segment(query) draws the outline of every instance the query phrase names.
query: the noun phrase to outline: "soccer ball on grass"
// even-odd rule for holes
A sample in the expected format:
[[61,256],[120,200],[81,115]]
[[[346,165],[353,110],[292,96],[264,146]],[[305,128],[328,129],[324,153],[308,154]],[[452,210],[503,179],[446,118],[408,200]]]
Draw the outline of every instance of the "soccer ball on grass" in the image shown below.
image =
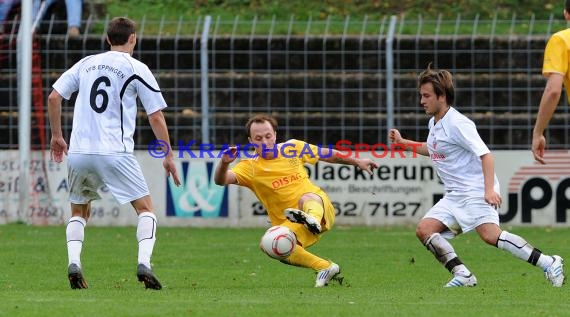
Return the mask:
[[262,251],[271,257],[278,260],[282,260],[288,257],[292,253],[297,242],[295,234],[288,228],[284,226],[274,226],[269,228],[262,237],[260,243],[260,247]]

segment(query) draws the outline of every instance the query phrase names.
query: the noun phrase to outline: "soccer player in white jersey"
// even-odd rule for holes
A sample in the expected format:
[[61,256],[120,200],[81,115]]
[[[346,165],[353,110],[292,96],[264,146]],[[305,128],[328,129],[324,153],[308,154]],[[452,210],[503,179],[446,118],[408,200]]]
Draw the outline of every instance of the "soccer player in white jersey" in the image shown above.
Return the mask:
[[[168,154],[162,162],[167,176],[172,176],[176,186],[180,183],[170,147],[168,130],[162,110],[167,106],[156,80],[147,66],[131,56],[136,43],[135,23],[127,18],[120,17],[112,19],[107,28],[107,41],[110,46],[110,51],[85,57],[63,73],[55,83],[48,99],[48,112],[52,135],[50,150],[53,161],[62,162],[64,153],[68,155],[68,177],[70,188],[71,216],[66,227],[68,258],[68,276],[72,290],[87,288],[80,259],[84,237],[84,228],[90,216],[90,201],[100,199],[97,190],[105,184],[120,204],[130,202],[138,215],[138,220],[136,236],[138,241],[138,256],[137,277],[147,288],[160,290],[162,286],[152,270],[150,262],[156,238],[156,217],[148,188],[140,167],[133,154],[134,146],[133,136],[136,124],[137,106],[137,95],[147,114],[156,138],[164,142]],[[63,136],[61,126],[61,106],[63,98],[69,99],[76,90],[78,93],[74,108],[73,122],[69,150]]]
[[444,185],[446,193],[443,198],[430,209],[417,225],[415,235],[454,276],[444,287],[476,286],[477,281],[476,277],[459,258],[448,240],[461,233],[475,230],[483,241],[491,245],[504,250],[521,259],[541,268],[554,287],[561,287],[564,281],[563,259],[556,255],[547,255],[530,245],[526,240],[519,236],[501,229],[497,210],[502,203],[498,180],[494,171],[494,159],[490,151],[479,135],[473,122],[454,108],[454,87],[452,75],[447,70],[434,70],[429,67],[419,75],[420,102],[426,113],[432,117],[429,121],[429,134],[426,142],[421,143],[403,138],[398,130],[393,129],[388,133],[391,142],[405,144],[407,148],[413,149],[422,155],[430,157]]

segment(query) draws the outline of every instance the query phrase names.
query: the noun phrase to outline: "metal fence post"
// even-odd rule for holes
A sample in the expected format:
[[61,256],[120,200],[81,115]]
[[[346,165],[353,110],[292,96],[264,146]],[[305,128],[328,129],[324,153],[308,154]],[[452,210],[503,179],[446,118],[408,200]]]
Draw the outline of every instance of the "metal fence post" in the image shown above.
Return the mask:
[[18,118],[19,132],[19,178],[20,182],[19,201],[19,209],[18,220],[22,220],[27,213],[29,208],[30,199],[29,195],[30,187],[29,179],[30,174],[29,167],[31,151],[31,108],[32,56],[32,1],[22,1],[22,16],[17,38],[18,86],[19,114]]
[[390,23],[386,40],[386,86],[387,108],[387,123],[386,121],[387,129],[387,136],[389,135],[389,131],[393,128],[394,124],[394,66],[393,45],[394,35],[397,17],[393,15],[390,20]]
[[201,40],[200,50],[201,78],[201,94],[202,110],[201,108],[202,127],[201,131],[202,135],[202,143],[206,144],[210,142],[209,129],[209,105],[208,72],[208,39],[209,31],[211,20],[211,16],[207,15],[205,19],[204,24]]

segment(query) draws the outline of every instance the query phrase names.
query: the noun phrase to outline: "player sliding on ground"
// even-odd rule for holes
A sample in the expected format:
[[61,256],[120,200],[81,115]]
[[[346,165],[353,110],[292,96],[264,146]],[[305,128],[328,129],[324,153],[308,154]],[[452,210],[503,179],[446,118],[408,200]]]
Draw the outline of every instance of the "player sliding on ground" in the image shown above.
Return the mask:
[[[454,108],[454,88],[452,75],[446,70],[433,70],[429,67],[419,77],[420,102],[426,113],[432,117],[429,122],[429,134],[426,142],[414,147],[419,154],[430,157],[444,185],[446,193],[444,197],[429,210],[417,226],[416,233],[418,238],[446,269],[447,268],[454,276],[444,287],[476,286],[477,282],[475,275],[461,261],[447,240],[463,232],[475,230],[484,242],[510,253],[514,256],[541,268],[552,285],[559,288],[564,282],[563,259],[556,255],[550,256],[533,247],[524,238],[503,230],[499,227],[499,218],[497,210],[501,204],[499,184],[494,171],[494,159],[488,148],[479,135],[473,122]],[[392,129],[388,135],[392,142],[408,145],[418,142],[402,138],[398,130]]]
[[234,184],[250,188],[267,210],[270,222],[274,226],[281,225],[289,228],[296,236],[298,243],[290,255],[281,262],[288,264],[312,269],[317,272],[315,287],[326,286],[332,279],[342,282],[339,265],[310,253],[305,249],[316,243],[322,234],[332,228],[335,218],[335,210],[327,194],[311,182],[304,166],[305,163],[315,164],[319,160],[331,163],[351,164],[370,173],[379,166],[369,159],[353,158],[339,158],[335,149],[322,148],[297,140],[290,140],[284,143],[276,144],[277,121],[273,118],[263,115],[255,115],[245,124],[249,142],[255,146],[256,153],[255,157],[241,160],[230,170],[229,166],[238,156],[245,156],[234,147],[225,152],[215,171],[215,181],[217,185]]

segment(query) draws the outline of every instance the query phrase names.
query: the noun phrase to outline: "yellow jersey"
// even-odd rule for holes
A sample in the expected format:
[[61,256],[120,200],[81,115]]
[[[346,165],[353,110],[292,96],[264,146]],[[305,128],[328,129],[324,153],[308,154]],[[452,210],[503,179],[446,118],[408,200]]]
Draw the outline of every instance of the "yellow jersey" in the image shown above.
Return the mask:
[[569,54],[570,48],[570,29],[565,29],[567,30],[560,31],[552,35],[548,41],[545,49],[542,73],[546,76],[552,73],[558,73],[562,75],[564,79],[564,84],[567,94],[568,101],[570,102],[570,95],[568,92],[570,88]]
[[284,210],[288,208],[299,208],[298,201],[304,193],[314,193],[324,198],[328,198],[323,190],[311,182],[307,170],[304,165],[305,163],[314,164],[319,160],[321,153],[319,147],[299,140],[290,140],[276,145],[275,158],[267,159],[259,156],[249,159],[242,159],[231,169],[236,176],[238,184],[249,188],[265,207],[272,225],[279,225],[285,221]]

